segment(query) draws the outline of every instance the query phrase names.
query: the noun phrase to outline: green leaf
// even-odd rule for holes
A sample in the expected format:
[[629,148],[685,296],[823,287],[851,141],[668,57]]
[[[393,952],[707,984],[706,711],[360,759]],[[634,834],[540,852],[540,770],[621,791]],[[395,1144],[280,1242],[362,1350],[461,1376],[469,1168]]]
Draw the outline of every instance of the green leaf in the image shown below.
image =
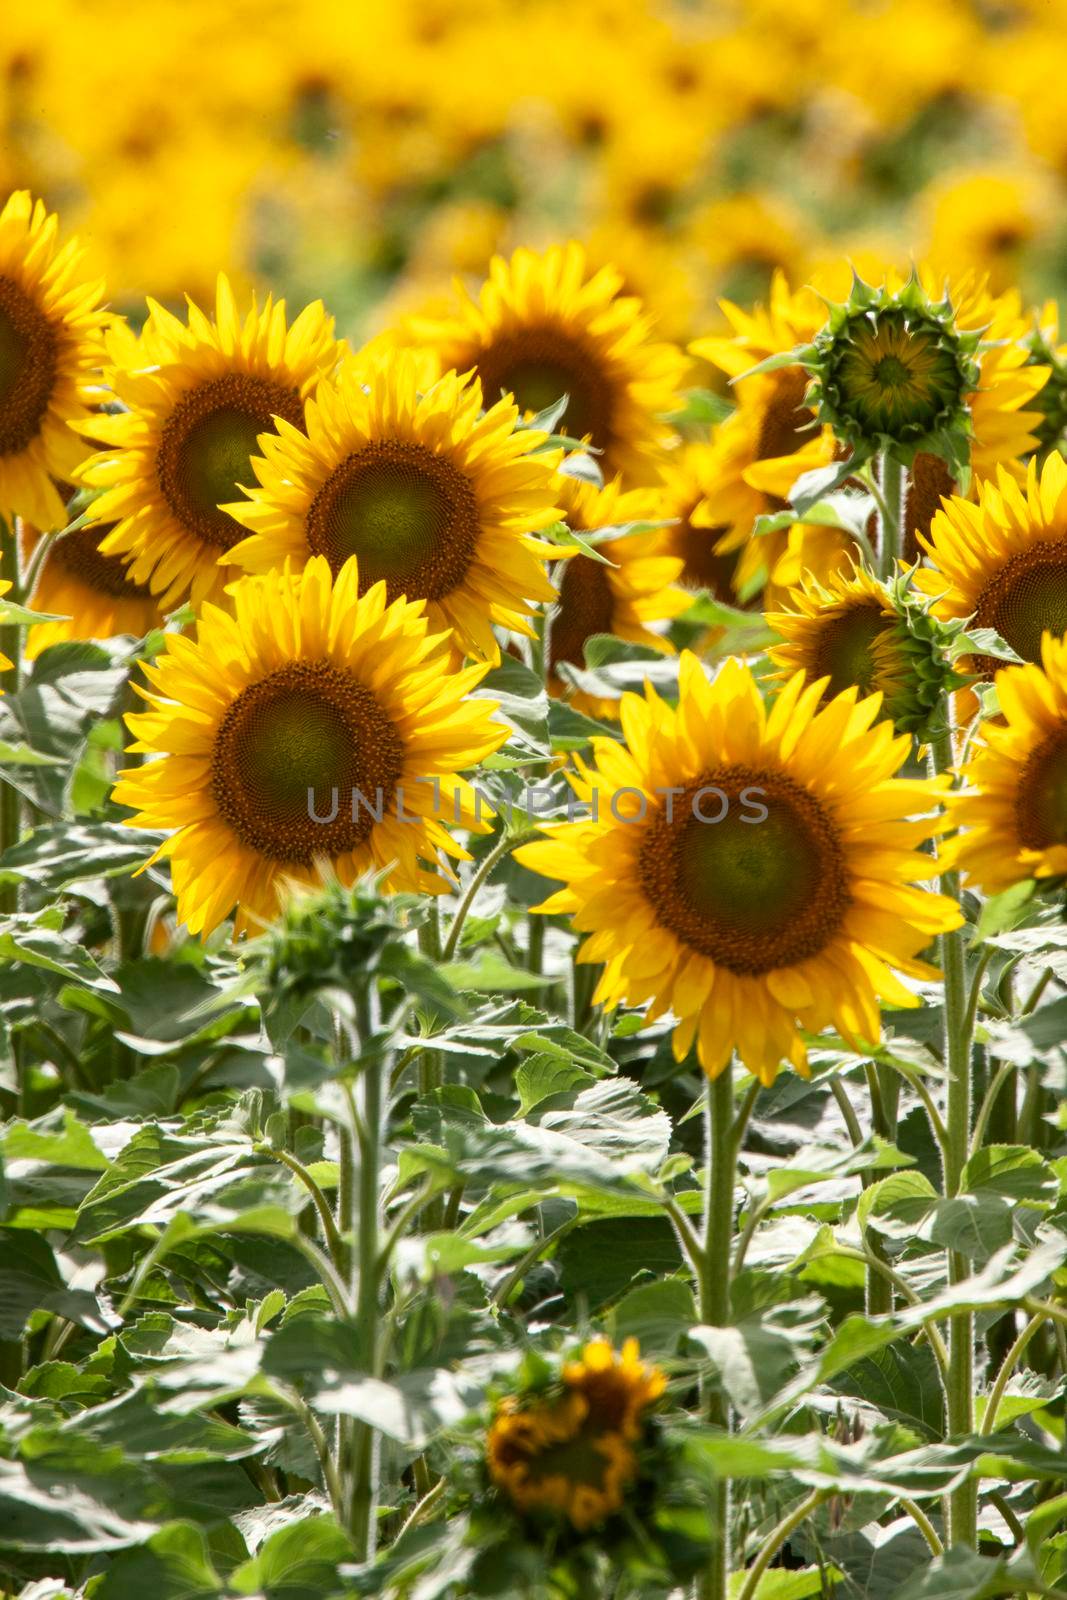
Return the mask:
[[261,1595],[273,1600],[318,1600],[338,1587],[338,1565],[354,1556],[351,1542],[332,1516],[320,1515],[294,1521],[269,1536],[255,1556],[231,1573],[230,1587],[241,1595]]
[[676,1355],[682,1338],[689,1333],[698,1316],[693,1291],[687,1283],[678,1278],[671,1277],[632,1288],[614,1308],[609,1319],[615,1343],[619,1344],[627,1337],[637,1337],[643,1355],[653,1357],[668,1357]]
[[896,1591],[893,1600],[989,1600],[1006,1592],[1006,1569],[1003,1561],[978,1554],[965,1546],[952,1546],[941,1556],[933,1559],[925,1572]]
[[201,1529],[188,1522],[174,1522],[160,1529],[141,1548],[126,1551],[115,1559],[94,1591],[94,1600],[130,1600],[130,1596],[143,1596],[151,1600],[197,1600],[222,1593],[224,1586],[211,1561],[206,1538]]

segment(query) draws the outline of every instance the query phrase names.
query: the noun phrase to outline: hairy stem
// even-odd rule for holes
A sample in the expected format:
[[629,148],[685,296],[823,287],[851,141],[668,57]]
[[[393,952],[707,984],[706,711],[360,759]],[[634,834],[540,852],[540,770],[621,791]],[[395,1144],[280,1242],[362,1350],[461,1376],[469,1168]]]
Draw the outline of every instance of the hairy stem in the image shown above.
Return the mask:
[[[957,929],[939,936],[940,957],[944,978],[944,1033],[943,1056],[947,1077],[945,1192],[949,1199],[958,1193],[969,1152],[972,1114],[971,1047],[973,1020],[967,986],[963,929]],[[948,1434],[961,1437],[974,1432],[974,1327],[972,1314],[962,1311],[951,1318],[949,1343]],[[977,1483],[969,1478],[954,1488],[949,1497],[949,1543],[975,1546],[977,1535]],[[944,726],[932,740],[932,767],[937,774],[951,771],[953,764],[951,706],[946,699]],[[967,1261],[958,1251],[948,1251],[948,1281],[958,1283],[968,1275]],[[940,891],[959,900],[959,879],[954,871],[941,874]]]
[[906,469],[888,456],[883,456],[881,463],[881,493],[879,501],[879,576],[888,581],[895,572],[897,560],[902,551],[902,536],[904,509],[906,502]]
[[[358,1172],[354,1173],[356,1233],[353,1252],[354,1280],[351,1285],[354,1306],[356,1347],[361,1370],[374,1377],[379,1375],[380,1234],[381,1230],[381,1154],[384,1110],[382,1085],[386,1066],[372,1043],[377,1026],[376,993],[372,984],[356,991],[357,1023],[361,1050],[360,1103],[357,1111],[351,1089],[347,1089],[351,1125],[359,1150]],[[359,1560],[370,1560],[375,1552],[378,1481],[379,1439],[373,1427],[359,1420],[351,1430],[349,1466],[349,1526]]]
[[[699,1310],[702,1323],[723,1328],[730,1324],[730,1247],[732,1239],[737,1142],[734,1133],[732,1064],[728,1062],[717,1078],[708,1082],[705,1103],[704,1134],[706,1164],[703,1231],[699,1278]],[[730,1570],[730,1481],[724,1477],[715,1484],[711,1514],[713,1545],[704,1581],[703,1600],[726,1600]],[[707,1388],[705,1411],[709,1424],[724,1430],[730,1429],[729,1404],[720,1386]]]

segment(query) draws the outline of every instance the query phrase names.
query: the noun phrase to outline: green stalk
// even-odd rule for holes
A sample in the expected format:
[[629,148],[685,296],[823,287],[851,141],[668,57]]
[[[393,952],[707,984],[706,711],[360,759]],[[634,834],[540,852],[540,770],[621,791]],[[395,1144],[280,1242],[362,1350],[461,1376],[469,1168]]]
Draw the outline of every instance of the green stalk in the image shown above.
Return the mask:
[[896,562],[903,549],[902,533],[904,510],[906,502],[906,469],[887,455],[881,457],[881,493],[878,501],[879,509],[879,576],[884,580],[891,579],[896,569]]
[[[963,928],[939,936],[940,957],[944,978],[944,1032],[943,1055],[947,1078],[945,1165],[945,1193],[949,1199],[959,1192],[963,1169],[969,1154],[972,1115],[971,1046],[973,1019],[967,987]],[[948,1394],[948,1435],[963,1437],[974,1432],[974,1316],[962,1311],[950,1319]],[[977,1483],[970,1477],[957,1486],[949,1495],[949,1544],[977,1545]],[[946,700],[944,726],[932,739],[931,762],[936,774],[953,770],[951,706]],[[948,1281],[954,1284],[968,1276],[967,1260],[956,1251],[948,1251]],[[945,872],[940,879],[941,892],[959,900],[958,873]]]
[[[381,1226],[381,1161],[384,1105],[383,1086],[384,1063],[380,1055],[368,1048],[376,1030],[376,992],[372,983],[356,993],[358,1029],[361,1049],[360,1104],[357,1110],[350,1088],[347,1092],[351,1127],[359,1149],[358,1171],[353,1174],[356,1237],[353,1250],[354,1280],[351,1285],[354,1306],[356,1346],[361,1370],[377,1378],[380,1364],[379,1314],[380,1294],[379,1257]],[[349,1526],[359,1561],[371,1560],[375,1554],[380,1440],[370,1424],[357,1420],[350,1433]]]
[[[704,1133],[706,1166],[703,1229],[699,1277],[699,1310],[701,1323],[722,1328],[731,1324],[730,1269],[737,1145],[733,1120],[733,1089],[732,1062],[728,1062],[718,1077],[708,1082],[705,1104]],[[712,1532],[714,1541],[702,1591],[703,1600],[726,1600],[731,1564],[730,1539],[730,1481],[724,1478],[716,1483],[711,1511]],[[729,1405],[721,1388],[709,1388],[706,1398],[706,1417],[710,1425],[728,1432],[730,1424]]]
[[[5,597],[9,602],[22,604],[24,598],[20,574],[17,525],[0,518],[0,577],[12,584]],[[20,792],[6,780],[0,779],[0,854],[18,843],[21,836],[22,806]],[[12,669],[4,673],[2,688],[7,695],[17,694],[20,688],[22,664],[22,641],[20,624],[9,623],[0,626],[0,652],[13,663]],[[0,885],[0,914],[11,915],[18,911],[19,893],[17,884]]]

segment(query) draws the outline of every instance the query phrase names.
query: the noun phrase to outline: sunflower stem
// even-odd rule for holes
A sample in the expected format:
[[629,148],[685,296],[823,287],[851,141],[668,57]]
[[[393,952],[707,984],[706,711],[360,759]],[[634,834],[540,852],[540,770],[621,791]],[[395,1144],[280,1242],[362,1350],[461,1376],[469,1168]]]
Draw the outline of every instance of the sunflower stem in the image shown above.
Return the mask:
[[[948,1199],[958,1194],[970,1147],[972,1110],[971,1065],[972,1010],[969,1004],[963,930],[956,929],[939,936],[939,950],[944,979],[944,1061],[947,1077],[945,1188]],[[950,1320],[948,1395],[948,1435],[962,1437],[974,1432],[974,1327],[971,1313],[956,1313]],[[972,1477],[957,1486],[949,1496],[949,1543],[975,1546],[977,1535],[977,1483]],[[951,702],[946,698],[944,724],[931,741],[931,763],[935,773],[952,772],[953,760]],[[967,1260],[958,1252],[949,1250],[947,1264],[950,1284],[960,1282],[968,1273]],[[950,871],[941,874],[940,891],[958,900],[960,891],[958,873]]]
[[[738,1142],[735,1136],[732,1061],[728,1061],[718,1076],[707,1083],[704,1111],[705,1177],[703,1230],[699,1277],[699,1311],[701,1323],[722,1328],[730,1324],[730,1265],[733,1224],[736,1159]],[[726,1600],[730,1570],[730,1481],[724,1478],[715,1485],[711,1515],[713,1545],[702,1591],[702,1600]],[[705,1396],[705,1413],[709,1424],[728,1432],[730,1424],[729,1404],[721,1385],[708,1385]]]
[[[12,585],[4,598],[20,605],[23,601],[19,556],[19,530],[16,522],[8,523],[0,517],[0,577]],[[0,855],[18,843],[21,835],[22,808],[20,791],[6,780],[0,780]],[[7,694],[17,694],[20,688],[22,660],[21,626],[16,623],[0,624],[0,652],[12,662],[12,669],[4,674],[3,690]],[[0,886],[0,914],[15,914],[19,904],[19,891],[17,883]]]
[[886,454],[881,457],[881,493],[879,501],[879,539],[878,543],[879,563],[879,576],[886,581],[892,578],[902,547],[902,525],[906,499],[905,490],[906,468]]
[[[378,1378],[380,1362],[379,1311],[380,1302],[381,1156],[384,1108],[383,1082],[386,1065],[373,1043],[377,1027],[377,992],[372,981],[357,988],[355,996],[360,1049],[360,1103],[357,1111],[352,1090],[346,1086],[350,1131],[359,1147],[358,1169],[353,1175],[356,1236],[353,1249],[353,1280],[350,1285],[354,1308],[356,1353],[363,1372]],[[348,1520],[358,1559],[366,1561],[374,1556],[378,1489],[379,1438],[372,1426],[359,1420],[352,1426],[348,1444],[349,1487],[348,1494]]]

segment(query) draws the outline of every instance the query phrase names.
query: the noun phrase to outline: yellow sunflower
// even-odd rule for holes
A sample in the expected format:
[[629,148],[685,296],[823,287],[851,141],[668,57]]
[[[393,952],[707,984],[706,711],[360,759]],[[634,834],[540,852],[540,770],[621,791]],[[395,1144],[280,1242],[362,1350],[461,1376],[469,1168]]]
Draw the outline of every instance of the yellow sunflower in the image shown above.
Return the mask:
[[360,596],[357,562],[351,558],[335,581],[327,561],[318,556],[298,574],[276,572],[238,580],[231,589],[233,614],[206,603],[194,641],[172,634],[159,661],[146,667],[148,711],[126,718],[136,738],[133,750],[164,757],[120,773],[113,798],[136,812],[129,825],[173,832],[151,859],[169,858],[179,918],[194,933],[206,934],[238,906],[237,931],[267,923],[277,914],[288,883],[314,884],[327,867],[348,887],[368,870],[387,869],[387,887],[437,893],[454,886],[440,853],[470,859],[442,826],[445,819],[478,831],[474,791],[456,772],[475,763],[505,741],[507,728],[490,721],[492,703],[464,698],[484,674],[484,666],[449,672],[441,636],[429,634],[423,602],[388,601],[382,582]]
[[989,893],[996,893],[1023,879],[1067,875],[1067,642],[1046,633],[1041,641],[1040,664],[1007,667],[997,673],[995,680],[1003,722],[985,722],[980,733],[984,744],[964,770],[969,787],[953,798],[953,817],[963,830],[955,844],[955,858],[971,879]]
[[[1039,661],[1042,635],[1047,631],[1058,637],[1067,632],[1067,464],[1058,452],[1050,455],[1041,469],[1031,460],[1024,484],[1018,484],[1009,470],[1001,468],[996,479],[980,483],[977,503],[954,496],[933,519],[929,537],[920,539],[932,565],[916,572],[915,587],[934,598],[934,614],[942,619],[971,618],[973,629],[993,628],[1024,661]],[[969,662],[970,670],[989,679],[1002,664],[995,658],[976,654]]]
[[40,527],[51,528],[62,524],[63,504],[54,480],[67,480],[85,451],[70,424],[86,419],[91,402],[93,376],[102,362],[101,331],[108,317],[98,309],[104,285],[84,278],[83,252],[74,240],[61,247],[57,242],[58,219],[23,190],[10,195],[0,214],[0,516],[21,516]]
[[[682,571],[682,561],[665,549],[662,535],[654,529],[607,540],[599,547],[612,566],[581,553],[569,557],[563,566],[558,602],[550,623],[548,689],[556,697],[567,693],[567,685],[557,672],[560,662],[583,667],[585,641],[597,634],[608,634],[673,655],[671,642],[648,625],[668,621],[688,608],[692,597],[674,585]],[[601,487],[560,472],[556,489],[567,525],[581,533],[637,522],[658,520],[662,507],[658,494],[649,490],[622,490],[619,479]],[[594,716],[618,717],[619,700],[575,690],[570,703]]]
[[[98,547],[112,526],[94,521],[63,535],[48,549],[27,602],[31,610],[53,614],[58,620],[36,624],[27,631],[25,654],[31,661],[52,644],[70,640],[99,640],[127,634],[139,639],[162,622],[164,614],[147,585],[132,582],[123,558],[103,554]],[[41,537],[35,529],[24,525],[23,552],[28,559]]]
[[187,326],[158,304],[150,303],[150,314],[139,341],[123,329],[109,337],[109,383],[128,410],[116,415],[92,417],[82,431],[108,445],[79,472],[81,481],[105,490],[95,504],[101,521],[115,524],[102,543],[104,554],[126,558],[131,581],[148,586],[165,611],[187,599],[196,607],[205,599],[220,601],[229,577],[218,562],[242,538],[242,531],[221,506],[254,480],[250,460],[259,451],[257,440],[283,420],[294,431],[303,427],[304,403],[339,359],[340,348],[320,302],[307,307],[287,330],[284,302],[254,303],[242,322],[229,282],[220,274],[214,321],[190,302]]
[[265,458],[254,463],[259,482],[247,501],[226,508],[252,534],[229,551],[229,559],[252,571],[266,571],[289,559],[299,565],[316,555],[325,556],[335,574],[355,554],[365,587],[383,580],[391,598],[425,599],[431,628],[452,631],[457,649],[483,660],[500,660],[493,626],[529,635],[533,603],[556,597],[542,564],[557,548],[530,535],[558,518],[553,471],[559,452],[536,452],[545,435],[516,427],[517,411],[509,402],[498,402],[482,415],[482,390],[476,379],[449,371],[425,389],[422,357],[398,349],[345,365],[336,384],[323,385],[306,410],[306,435],[283,424],[278,437],[262,440]]
[[922,732],[940,700],[944,677],[936,647],[913,633],[883,587],[864,568],[856,566],[847,574],[834,574],[823,584],[810,577],[787,595],[783,610],[766,613],[766,621],[783,639],[767,651],[783,683],[799,670],[808,682],[822,681],[824,702],[853,686],[864,696],[878,693],[882,698],[882,713],[902,731]]
[[567,912],[585,938],[577,959],[606,965],[595,996],[600,1003],[646,1005],[648,1020],[673,1011],[675,1058],[682,1060],[695,1040],[704,1072],[717,1076],[735,1049],[750,1071],[769,1084],[785,1060],[806,1071],[806,1049],[800,1030],[816,1033],[831,1024],[857,1050],[880,1039],[879,997],[902,1007],[920,1003],[891,970],[933,979],[938,973],[917,957],[935,935],[961,922],[954,901],[913,886],[937,873],[937,862],[917,847],[940,831],[940,821],[927,815],[940,789],[939,781],[895,779],[912,743],[884,721],[873,727],[881,702],[850,689],[821,706],[825,682],[791,678],[768,713],[749,667],[731,658],[711,683],[693,654],[681,657],[679,705],[671,710],[648,685],[644,697],[624,695],[620,714],[627,745],[594,739],[595,769],[581,768],[575,788],[595,814],[572,822],[543,826],[548,838],[519,848],[519,862],[565,885],[538,908],[545,913]]
[[681,408],[679,389],[689,365],[677,347],[650,339],[650,322],[637,299],[622,294],[623,275],[608,264],[591,273],[583,248],[575,242],[539,254],[520,248],[508,260],[496,256],[476,300],[463,292],[452,317],[420,323],[418,337],[439,351],[444,364],[462,372],[475,368],[488,403],[503,393],[512,395],[523,413],[536,414],[568,395],[564,425],[571,436],[588,440],[599,452],[605,475],[620,474],[636,483],[655,482],[660,458],[675,436],[663,417]]
[[664,469],[659,515],[674,524],[664,529],[662,542],[665,549],[683,563],[679,581],[690,589],[704,589],[720,602],[736,604],[735,586],[739,559],[737,547],[723,554],[719,547],[730,531],[728,525],[713,525],[707,499],[714,494],[719,457],[713,444],[705,440],[686,444],[674,454]]
[[664,1392],[667,1380],[657,1368],[640,1360],[637,1339],[628,1338],[619,1353],[602,1337],[587,1342],[579,1359],[564,1363],[557,1390],[504,1398],[498,1407],[488,1433],[486,1451],[489,1476],[517,1510],[524,1513],[550,1512],[567,1519],[583,1533],[622,1508],[627,1488],[637,1476],[638,1464],[635,1448],[645,1425],[645,1413]]
[[689,348],[733,379],[734,413],[715,430],[709,459],[701,466],[705,497],[694,513],[696,523],[721,530],[715,554],[735,563],[732,581],[735,594],[743,598],[765,584],[771,602],[810,570],[821,578],[847,566],[857,547],[841,530],[803,524],[754,538],[755,519],[784,510],[790,490],[801,475],[832,463],[837,447],[830,428],[819,429],[805,401],[809,375],[798,365],[768,373],[743,376],[765,359],[809,341],[826,319],[826,305],[809,289],[791,292],[782,273],[774,274],[769,303],[749,314],[727,301],[721,304],[734,335],[699,339]]

